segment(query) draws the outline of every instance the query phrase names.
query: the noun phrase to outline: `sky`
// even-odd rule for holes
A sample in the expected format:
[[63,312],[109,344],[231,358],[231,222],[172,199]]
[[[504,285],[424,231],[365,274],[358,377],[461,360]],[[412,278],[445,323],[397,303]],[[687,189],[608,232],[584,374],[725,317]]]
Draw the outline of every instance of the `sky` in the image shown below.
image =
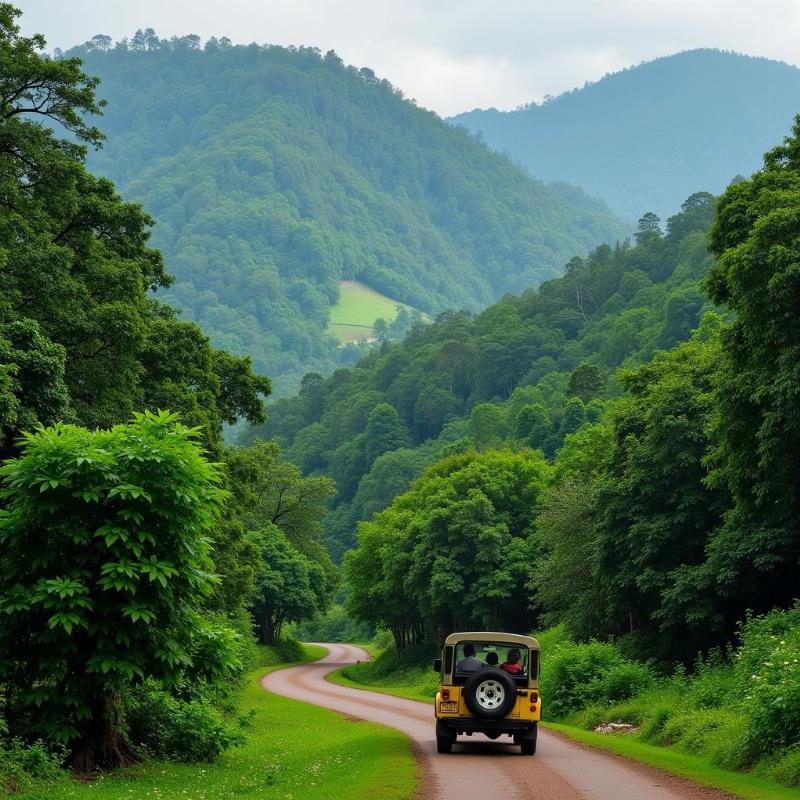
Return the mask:
[[800,62],[800,0],[535,0],[230,0],[15,0],[24,13],[21,23],[24,33],[44,32],[50,47],[68,48],[102,32],[116,39],[131,35],[137,28],[153,27],[161,37],[194,33],[204,38],[227,36],[235,42],[317,46],[324,51],[334,49],[347,63],[370,67],[420,104],[445,116],[479,107],[511,108],[557,94],[642,61],[696,47],[714,47],[796,63]]

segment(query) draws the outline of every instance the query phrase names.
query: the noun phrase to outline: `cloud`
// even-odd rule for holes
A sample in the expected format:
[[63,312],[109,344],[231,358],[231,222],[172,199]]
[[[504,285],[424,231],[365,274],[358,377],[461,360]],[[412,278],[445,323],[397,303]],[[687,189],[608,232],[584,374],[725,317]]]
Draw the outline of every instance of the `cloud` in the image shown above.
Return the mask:
[[307,45],[336,50],[347,62],[370,67],[423,105],[445,115],[476,107],[508,108],[600,78],[603,74],[652,58],[695,47],[718,47],[797,63],[796,43],[800,37],[800,5],[794,0],[518,0],[250,0],[227,0],[223,3],[206,0],[93,0],[21,0],[24,31],[45,33],[51,45],[65,48],[103,32],[119,39],[140,27],[154,27],[161,36],[197,33],[204,37],[226,35],[235,41]]

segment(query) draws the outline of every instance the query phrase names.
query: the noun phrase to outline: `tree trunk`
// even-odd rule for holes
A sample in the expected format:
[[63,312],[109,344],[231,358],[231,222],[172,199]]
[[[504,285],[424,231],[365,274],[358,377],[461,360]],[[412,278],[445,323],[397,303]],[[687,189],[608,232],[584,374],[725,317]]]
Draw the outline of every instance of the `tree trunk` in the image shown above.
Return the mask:
[[135,752],[121,734],[121,698],[116,692],[106,696],[92,697],[89,702],[91,716],[85,736],[74,744],[71,759],[72,765],[77,772],[87,773],[100,769],[111,769],[132,764],[137,760]]

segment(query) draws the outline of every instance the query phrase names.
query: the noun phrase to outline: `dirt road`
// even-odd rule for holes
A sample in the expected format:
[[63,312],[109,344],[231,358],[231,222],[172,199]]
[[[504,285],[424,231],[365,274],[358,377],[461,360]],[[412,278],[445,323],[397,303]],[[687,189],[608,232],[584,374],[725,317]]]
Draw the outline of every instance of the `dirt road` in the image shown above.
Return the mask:
[[315,663],[273,672],[262,680],[263,687],[272,692],[325,707],[353,717],[383,724],[402,731],[411,737],[420,760],[424,778],[421,797],[427,800],[622,800],[728,800],[731,796],[714,790],[704,789],[613,757],[581,747],[544,730],[540,730],[537,756],[521,756],[518,747],[502,744],[506,737],[493,741],[477,736],[465,741],[462,736],[450,755],[436,754],[432,705],[339,686],[325,680],[326,673],[368,657],[364,651],[350,645],[330,644],[325,658]]

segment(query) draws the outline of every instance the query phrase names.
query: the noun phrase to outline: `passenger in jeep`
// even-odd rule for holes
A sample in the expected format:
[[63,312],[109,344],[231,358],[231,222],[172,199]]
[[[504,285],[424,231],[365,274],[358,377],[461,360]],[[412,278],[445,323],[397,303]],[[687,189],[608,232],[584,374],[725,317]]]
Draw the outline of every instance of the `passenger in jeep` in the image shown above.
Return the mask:
[[456,668],[458,672],[465,673],[475,672],[482,668],[483,664],[475,655],[476,651],[474,645],[470,643],[465,644],[463,649],[464,657],[457,664]]
[[519,663],[521,655],[519,650],[515,648],[508,651],[507,660],[499,668],[511,674],[519,674],[522,668]]

